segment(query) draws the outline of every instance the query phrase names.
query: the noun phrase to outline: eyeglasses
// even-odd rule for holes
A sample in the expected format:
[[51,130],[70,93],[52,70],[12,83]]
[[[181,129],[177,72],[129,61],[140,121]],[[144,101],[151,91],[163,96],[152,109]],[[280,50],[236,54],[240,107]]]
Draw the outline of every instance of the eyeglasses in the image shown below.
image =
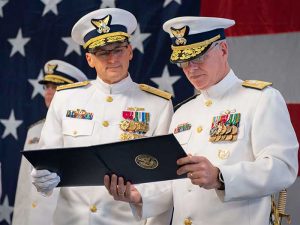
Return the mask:
[[97,57],[103,59],[107,59],[110,55],[110,54],[114,56],[118,57],[122,56],[125,52],[125,48],[126,50],[128,46],[128,44],[126,45],[121,45],[114,48],[110,50],[99,50],[94,52],[90,52],[93,54]]
[[189,66],[190,63],[196,64],[200,64],[204,63],[204,61],[208,58],[209,54],[208,53],[212,51],[215,47],[219,45],[219,42],[214,42],[216,43],[213,43],[211,47],[202,55],[192,60],[184,62],[178,63],[177,62],[177,66],[181,68],[185,68]]

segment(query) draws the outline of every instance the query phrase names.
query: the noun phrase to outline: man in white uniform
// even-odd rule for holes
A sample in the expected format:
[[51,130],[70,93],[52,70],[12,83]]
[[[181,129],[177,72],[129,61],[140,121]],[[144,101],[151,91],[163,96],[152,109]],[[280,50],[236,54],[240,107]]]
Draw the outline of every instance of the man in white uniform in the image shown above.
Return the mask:
[[[41,135],[40,144],[42,148],[71,147],[95,145],[156,135],[167,134],[173,112],[173,108],[169,93],[164,92],[146,85],[139,85],[133,82],[128,71],[129,63],[133,56],[132,47],[128,42],[129,35],[133,33],[137,26],[137,21],[131,13],[121,9],[109,8],[94,11],[86,15],[75,24],[72,30],[72,39],[86,49],[86,58],[90,67],[95,68],[97,75],[97,79],[90,82],[85,82],[60,87],[56,93],[49,109],[44,127]],[[146,223],[146,220],[136,221],[128,204],[114,201],[103,186],[101,187],[61,187],[57,207],[54,214],[54,225],[75,225],[90,224],[94,225],[121,224],[141,225]],[[60,180],[60,176],[45,170],[34,170],[32,174],[34,184],[40,192],[49,195]],[[157,218],[147,221],[147,224],[169,224],[170,214],[168,213]],[[119,189],[119,195],[124,194]]]
[[[31,164],[23,157],[22,157],[18,180],[13,217],[13,225],[51,225],[54,210],[56,206],[59,189],[56,189],[52,195],[46,198],[36,191],[36,189],[32,184],[30,175],[32,168]],[[57,87],[61,85],[87,80],[87,78],[82,71],[68,63],[60,60],[49,60],[44,66],[44,78],[38,82],[44,86],[44,98],[46,107],[49,108],[49,106],[55,93]],[[43,119],[31,125],[28,130],[24,148],[26,150],[32,150],[39,149],[38,143],[40,138],[41,132],[45,119]]]
[[[186,174],[188,178],[170,181],[163,192],[139,194],[139,187],[135,188],[128,183],[124,188],[122,179],[105,177],[106,187],[116,200],[126,201],[130,203],[137,218],[146,218],[163,212],[174,205],[173,224],[219,225],[268,225],[271,208],[271,194],[288,187],[295,181],[298,170],[297,154],[298,144],[286,105],[279,91],[269,86],[271,83],[259,81],[242,81],[234,73],[228,63],[228,48],[225,38],[224,29],[234,25],[234,21],[229,19],[201,17],[181,17],[167,21],[162,28],[171,35],[172,43],[171,63],[176,63],[180,66],[191,83],[201,94],[183,105],[177,110],[173,117],[170,128],[188,155],[176,161],[179,167],[177,174]],[[117,183],[121,189],[126,188],[125,195],[119,196],[114,190]]]

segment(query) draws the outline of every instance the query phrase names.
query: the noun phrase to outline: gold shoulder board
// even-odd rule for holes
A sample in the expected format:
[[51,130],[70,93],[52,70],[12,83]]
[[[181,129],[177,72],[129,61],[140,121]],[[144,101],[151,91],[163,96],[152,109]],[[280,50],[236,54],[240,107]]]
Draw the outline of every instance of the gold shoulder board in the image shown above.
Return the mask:
[[158,96],[164,98],[168,100],[170,100],[172,96],[173,95],[169,93],[158,89],[148,85],[144,84],[139,84],[139,88],[142,90]]
[[259,89],[257,90],[262,90],[268,86],[271,86],[272,84],[271,82],[267,82],[258,80],[245,80],[242,84],[242,86],[250,88]]
[[91,81],[81,81],[83,82],[78,82],[70,84],[69,84],[58,86],[56,90],[58,91],[68,89],[80,87],[88,85],[90,82]]
[[29,129],[45,121],[45,118],[40,120],[36,122],[35,122],[28,127],[28,129]]

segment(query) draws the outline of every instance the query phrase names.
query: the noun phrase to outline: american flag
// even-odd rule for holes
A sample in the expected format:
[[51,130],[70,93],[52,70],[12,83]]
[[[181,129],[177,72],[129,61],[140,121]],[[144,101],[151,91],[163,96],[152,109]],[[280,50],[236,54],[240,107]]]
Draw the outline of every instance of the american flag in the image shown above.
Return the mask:
[[[0,225],[11,224],[20,159],[28,126],[45,116],[46,112],[42,95],[42,86],[36,82],[43,77],[42,70],[43,66],[49,59],[61,59],[75,65],[87,74],[90,79],[95,79],[95,72],[89,68],[86,62],[83,49],[71,40],[70,34],[72,27],[77,20],[89,12],[101,8],[116,7],[128,10],[135,15],[138,21],[138,27],[131,40],[134,50],[134,57],[130,67],[130,73],[134,81],[151,85],[167,91],[174,95],[173,104],[180,102],[193,94],[194,90],[185,77],[181,70],[174,65],[169,64],[170,48],[170,40],[168,36],[162,29],[162,25],[166,20],[179,16],[213,16],[229,18],[236,20],[237,25],[231,28],[227,32],[230,54],[230,64],[237,75],[243,79],[256,79],[274,82],[274,88],[279,89],[287,101],[293,123],[299,140],[300,134],[300,71],[299,65],[300,61],[300,2],[296,0],[255,0],[249,1],[241,0],[163,0],[12,0],[0,0],[0,155],[0,161],[2,165],[2,195],[0,201]],[[288,198],[288,208],[293,217],[293,224],[300,224],[299,210],[300,182],[298,177],[296,188],[292,188]]]

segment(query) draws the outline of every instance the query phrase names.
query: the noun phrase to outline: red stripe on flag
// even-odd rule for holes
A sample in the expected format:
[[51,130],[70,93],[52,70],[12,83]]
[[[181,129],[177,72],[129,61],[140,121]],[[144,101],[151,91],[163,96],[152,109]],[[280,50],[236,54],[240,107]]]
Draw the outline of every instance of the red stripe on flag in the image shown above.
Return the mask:
[[237,36],[261,34],[269,34],[291,32],[295,32],[300,31],[300,18],[299,14],[300,8],[300,0],[251,0],[253,1],[245,0],[201,0],[201,9],[200,14],[201,16],[218,17],[222,17],[236,20],[236,25],[226,31],[227,36]]
[[[288,104],[288,109],[290,114],[291,120],[297,136],[298,141],[299,143],[300,137],[300,104]],[[298,151],[298,161],[300,164],[300,154]],[[300,170],[299,168],[298,175],[299,177],[300,175]]]

